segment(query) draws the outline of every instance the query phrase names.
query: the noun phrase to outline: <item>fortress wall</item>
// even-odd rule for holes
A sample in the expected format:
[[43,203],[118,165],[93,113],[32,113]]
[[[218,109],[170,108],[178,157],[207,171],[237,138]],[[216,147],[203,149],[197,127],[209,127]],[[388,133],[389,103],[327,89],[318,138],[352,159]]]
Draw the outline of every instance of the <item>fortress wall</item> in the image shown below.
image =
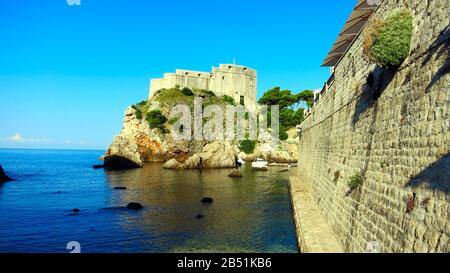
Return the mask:
[[157,79],[151,80],[150,93],[150,98],[159,90],[165,88],[172,88],[178,85],[182,88],[186,87],[210,90],[214,91],[217,96],[227,95],[233,97],[238,104],[240,101],[240,97],[244,96],[246,105],[251,109],[256,109],[257,76],[255,70],[241,66],[231,65],[226,65],[222,64],[219,68],[213,68],[212,74],[211,73],[177,69],[175,73],[166,73],[163,79]]
[[[410,56],[396,73],[385,71],[366,61],[363,56],[363,34],[356,40],[335,70],[335,82],[312,110],[312,114],[301,124],[302,130],[299,147],[299,183],[308,186],[316,203],[336,234],[344,250],[350,252],[365,252],[369,246],[379,246],[382,252],[450,252],[450,73],[450,43],[448,0],[415,1],[411,0],[384,0],[375,15],[383,17],[400,7],[410,10],[414,18],[414,31]],[[356,172],[361,172],[363,176],[363,185],[349,195],[347,181]],[[382,93],[378,99],[374,96],[377,92]]]
[[244,96],[245,101],[246,105],[251,106],[251,108],[255,107],[256,103],[257,82],[257,78],[256,71],[251,69],[239,66],[222,65],[218,68],[213,68],[213,78],[211,78],[210,89],[215,91],[219,95],[227,95],[234,98],[237,104],[240,102],[240,97]]

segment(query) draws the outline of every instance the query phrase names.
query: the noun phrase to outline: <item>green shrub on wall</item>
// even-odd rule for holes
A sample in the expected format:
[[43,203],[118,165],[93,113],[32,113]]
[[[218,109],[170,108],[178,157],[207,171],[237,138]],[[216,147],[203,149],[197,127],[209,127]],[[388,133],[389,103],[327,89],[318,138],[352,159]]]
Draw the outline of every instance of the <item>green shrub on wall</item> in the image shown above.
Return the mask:
[[353,176],[351,176],[347,182],[347,183],[349,187],[350,191],[352,191],[356,189],[362,185],[363,181],[363,180],[362,176],[360,172],[355,172]]
[[395,11],[384,20],[374,19],[371,26],[368,27],[364,42],[364,51],[368,58],[376,63],[381,67],[386,68],[394,68],[400,66],[409,54],[413,28],[412,21],[413,19],[411,15],[408,11],[400,10],[402,11]]

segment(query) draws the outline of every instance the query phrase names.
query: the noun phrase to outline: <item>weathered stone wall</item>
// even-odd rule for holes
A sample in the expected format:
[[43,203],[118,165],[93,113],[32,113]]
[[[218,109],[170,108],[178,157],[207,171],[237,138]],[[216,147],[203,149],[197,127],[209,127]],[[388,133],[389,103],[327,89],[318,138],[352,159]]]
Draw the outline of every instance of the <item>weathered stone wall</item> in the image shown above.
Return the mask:
[[[302,130],[299,147],[299,182],[308,185],[314,199],[337,235],[344,250],[350,252],[361,252],[379,246],[381,252],[450,252],[450,73],[450,55],[449,0],[384,0],[374,16],[384,17],[397,8],[409,9],[414,18],[414,31],[410,55],[398,71],[394,72],[385,71],[366,61],[363,55],[363,35],[359,36],[336,68],[334,83],[314,108],[311,115],[301,124]],[[362,172],[363,184],[349,195],[347,181],[356,172]]]

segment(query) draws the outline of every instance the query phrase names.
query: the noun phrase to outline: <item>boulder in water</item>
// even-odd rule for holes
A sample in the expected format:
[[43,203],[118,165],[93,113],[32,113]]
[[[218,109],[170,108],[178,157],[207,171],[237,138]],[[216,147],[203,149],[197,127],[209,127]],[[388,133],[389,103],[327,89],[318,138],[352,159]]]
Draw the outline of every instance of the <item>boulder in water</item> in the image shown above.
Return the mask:
[[140,203],[132,202],[128,204],[126,208],[129,209],[134,210],[138,210],[143,209],[143,207]]
[[183,164],[179,162],[175,159],[172,159],[168,161],[163,165],[164,170],[165,169],[183,169]]
[[102,164],[98,165],[94,165],[93,168],[94,169],[100,169],[104,168],[104,165]]
[[79,213],[80,211],[80,209],[76,208],[74,209],[73,210],[74,213]]
[[242,173],[237,169],[236,168],[233,172],[228,175],[229,177],[234,178],[239,178],[243,177]]
[[0,166],[0,183],[11,181],[13,181],[13,179],[12,179],[5,174],[3,169],[1,165]]
[[217,141],[212,143],[208,144],[204,147],[202,152],[200,155],[202,159],[202,168],[235,168],[237,160],[237,154],[234,147],[225,142]]
[[210,204],[213,203],[214,199],[213,201],[213,198],[209,197],[206,197],[202,199],[201,202],[202,203],[206,204]]
[[105,159],[104,168],[107,170],[120,170],[127,169],[140,168],[144,165],[140,162],[135,161],[129,158],[117,155],[106,156]]

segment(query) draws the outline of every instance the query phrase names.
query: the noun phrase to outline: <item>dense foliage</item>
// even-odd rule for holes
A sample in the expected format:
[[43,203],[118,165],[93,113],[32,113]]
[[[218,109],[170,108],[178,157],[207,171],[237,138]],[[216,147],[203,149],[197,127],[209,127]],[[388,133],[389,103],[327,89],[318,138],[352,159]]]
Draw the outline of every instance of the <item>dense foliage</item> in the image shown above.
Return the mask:
[[183,95],[188,96],[194,96],[194,94],[192,90],[186,87],[181,90],[181,91]]
[[394,68],[400,66],[409,54],[413,28],[412,21],[413,19],[410,13],[406,11],[396,11],[389,16],[382,22],[375,22],[370,31],[366,34],[365,43],[365,52],[369,59],[373,61],[383,68]]
[[251,154],[253,153],[256,146],[256,141],[250,140],[247,139],[247,140],[240,141],[239,145],[239,149],[247,154]]
[[160,110],[154,110],[149,112],[148,112],[146,116],[146,119],[150,127],[150,128],[159,129],[161,133],[166,133],[165,126],[164,126],[167,121],[167,119],[162,113]]
[[[314,94],[312,90],[306,90],[297,94],[292,94],[292,90],[281,90],[279,86],[266,91],[258,102],[259,104],[263,104],[269,106],[278,105],[280,110],[279,116],[280,118],[280,140],[286,140],[288,137],[287,130],[291,129],[302,122],[304,117],[304,108],[300,107],[301,106],[311,107],[313,102]],[[270,120],[271,113],[269,112],[268,119],[270,123]]]
[[223,97],[223,101],[227,103],[232,105],[236,105],[236,103],[234,99],[234,98],[231,97],[227,95],[224,95]]

